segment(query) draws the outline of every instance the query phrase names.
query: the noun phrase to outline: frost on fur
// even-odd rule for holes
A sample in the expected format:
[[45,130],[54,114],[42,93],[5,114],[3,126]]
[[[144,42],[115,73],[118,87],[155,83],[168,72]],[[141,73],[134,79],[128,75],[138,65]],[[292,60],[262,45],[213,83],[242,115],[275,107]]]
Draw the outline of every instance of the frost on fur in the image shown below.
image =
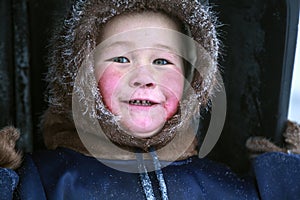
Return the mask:
[[16,128],[12,127],[6,127],[0,130],[0,167],[5,168],[15,169],[19,167],[21,163],[22,157],[21,153],[15,149],[15,145],[20,135],[19,131]]

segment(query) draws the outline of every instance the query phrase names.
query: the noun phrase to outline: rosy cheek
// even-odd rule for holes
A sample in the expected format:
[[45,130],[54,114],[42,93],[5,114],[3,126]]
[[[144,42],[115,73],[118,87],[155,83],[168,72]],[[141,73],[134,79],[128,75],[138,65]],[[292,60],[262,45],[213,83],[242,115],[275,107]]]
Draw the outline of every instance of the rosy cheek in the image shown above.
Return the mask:
[[168,103],[165,104],[165,107],[167,111],[167,119],[170,119],[177,111],[179,102],[178,99],[174,98],[171,99],[170,100],[169,98]]
[[167,99],[165,106],[165,107],[167,111],[167,119],[171,118],[177,111],[178,109],[179,103],[182,97],[184,83],[184,79],[183,75],[179,72],[175,72],[177,73],[170,73],[166,74],[165,79],[166,80],[168,80],[168,82],[164,84],[170,87],[165,88],[166,90],[165,92]]
[[116,89],[120,80],[121,76],[121,74],[113,69],[107,68],[102,75],[98,83],[98,87],[103,97],[103,100],[105,104],[111,112],[114,112],[114,108],[113,103],[116,98]]

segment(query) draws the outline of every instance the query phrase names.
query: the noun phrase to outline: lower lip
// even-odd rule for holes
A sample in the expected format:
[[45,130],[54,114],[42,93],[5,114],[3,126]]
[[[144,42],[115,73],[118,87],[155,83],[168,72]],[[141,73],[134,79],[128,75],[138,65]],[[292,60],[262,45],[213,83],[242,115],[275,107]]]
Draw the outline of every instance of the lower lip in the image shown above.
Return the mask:
[[159,105],[160,104],[154,104],[150,106],[138,105],[137,105],[126,103],[127,105],[130,109],[143,110],[148,110],[153,108]]

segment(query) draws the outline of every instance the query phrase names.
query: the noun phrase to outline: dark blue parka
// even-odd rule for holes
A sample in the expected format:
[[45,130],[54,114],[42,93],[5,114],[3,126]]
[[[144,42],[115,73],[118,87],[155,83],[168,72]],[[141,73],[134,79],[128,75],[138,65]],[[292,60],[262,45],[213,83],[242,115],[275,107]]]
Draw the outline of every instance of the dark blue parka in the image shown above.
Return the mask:
[[[300,156],[280,153],[266,153],[254,159],[252,163],[253,169],[253,176],[245,177],[239,177],[226,167],[222,165],[206,159],[200,159],[196,157],[192,157],[182,161],[177,161],[162,169],[163,174],[166,184],[169,199],[179,200],[192,199],[243,199],[298,200],[300,196]],[[35,199],[39,200],[48,199],[54,200],[69,199],[136,199],[146,199],[140,180],[139,173],[128,173],[116,170],[109,167],[98,160],[64,148],[58,148],[57,150],[41,152],[26,156],[23,166],[18,171],[20,182],[15,192],[14,199]],[[18,181],[18,175],[13,171],[5,169],[1,169],[0,196],[1,200],[11,199],[15,187]],[[149,173],[154,193],[157,199],[161,199],[161,193],[160,188],[155,172]],[[118,165],[128,165],[137,166],[136,161],[120,161],[112,160],[108,162],[114,162]]]

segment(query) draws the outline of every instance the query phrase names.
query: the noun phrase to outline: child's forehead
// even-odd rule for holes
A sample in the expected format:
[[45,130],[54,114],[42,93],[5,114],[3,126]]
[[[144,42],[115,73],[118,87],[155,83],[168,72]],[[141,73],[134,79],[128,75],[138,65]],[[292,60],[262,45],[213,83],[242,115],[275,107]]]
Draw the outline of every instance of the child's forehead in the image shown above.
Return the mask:
[[142,48],[150,48],[163,49],[168,50],[174,52],[179,52],[180,40],[180,35],[178,23],[175,23],[175,21],[166,15],[158,12],[148,12],[124,14],[117,16],[113,18],[103,27],[101,37],[100,43],[101,49],[108,48],[112,49],[112,48],[116,49],[120,48],[126,50]]
[[146,49],[150,49],[158,51],[171,52],[178,55],[184,51],[184,44],[187,39],[185,38],[186,36],[181,33],[177,31],[165,28],[158,28],[149,27],[145,28],[142,28],[130,30],[126,32],[123,32],[113,35],[102,42],[96,48],[102,52],[112,50],[116,53],[122,54],[138,50]]
[[172,19],[166,15],[158,12],[142,12],[140,13],[133,13],[120,15],[115,17],[108,21],[108,23],[103,27],[102,34],[102,40],[104,40],[113,35],[124,32],[129,31],[136,29],[147,28],[159,28],[175,30],[179,31],[179,27],[177,23]]

